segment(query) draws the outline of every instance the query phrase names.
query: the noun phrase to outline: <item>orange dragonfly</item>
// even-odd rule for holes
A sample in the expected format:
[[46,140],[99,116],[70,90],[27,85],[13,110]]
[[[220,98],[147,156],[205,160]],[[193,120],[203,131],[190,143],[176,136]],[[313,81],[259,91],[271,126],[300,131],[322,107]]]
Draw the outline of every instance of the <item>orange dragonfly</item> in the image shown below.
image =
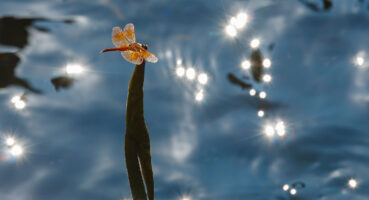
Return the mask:
[[145,49],[143,48],[142,44],[136,42],[134,30],[134,26],[131,22],[125,26],[123,31],[120,27],[113,27],[112,34],[112,41],[116,48],[110,48],[102,50],[101,53],[107,52],[110,51],[121,51],[121,54],[127,61],[137,65],[141,64],[142,63],[144,59],[145,60],[149,62],[155,63],[159,60],[158,59],[155,55],[149,52]]

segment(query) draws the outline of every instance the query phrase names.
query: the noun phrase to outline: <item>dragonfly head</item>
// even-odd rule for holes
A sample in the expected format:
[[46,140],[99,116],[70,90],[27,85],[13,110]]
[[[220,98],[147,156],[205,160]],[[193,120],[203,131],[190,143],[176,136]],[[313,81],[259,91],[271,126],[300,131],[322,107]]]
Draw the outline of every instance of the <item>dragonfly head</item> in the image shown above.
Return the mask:
[[146,44],[141,44],[141,45],[146,51],[148,49],[148,45]]

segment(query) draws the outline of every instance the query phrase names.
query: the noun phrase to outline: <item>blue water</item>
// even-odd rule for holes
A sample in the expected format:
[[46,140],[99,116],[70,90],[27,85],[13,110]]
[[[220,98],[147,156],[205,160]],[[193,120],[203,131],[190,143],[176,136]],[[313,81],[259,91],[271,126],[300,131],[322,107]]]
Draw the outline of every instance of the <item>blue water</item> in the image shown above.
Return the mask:
[[[364,200],[369,199],[369,53],[369,1],[349,1],[333,0],[331,8],[324,9],[321,1],[277,1],[159,0],[154,1],[114,0],[56,0],[52,1],[32,0],[0,0],[0,53],[10,52],[9,59],[0,63],[0,136],[4,141],[11,135],[23,149],[23,155],[12,157],[6,144],[2,142],[0,148],[0,200],[114,200],[131,198],[125,166],[124,154],[125,108],[128,84],[135,65],[125,61],[118,52],[99,54],[100,50],[111,47],[111,27],[134,23],[137,42],[149,44],[149,51],[159,56],[159,63],[146,63],[145,96],[145,118],[150,134],[156,199],[174,199],[251,200]],[[253,53],[248,43],[255,37],[261,40],[260,51],[264,58],[270,58],[272,66],[264,72],[272,75],[271,83],[256,83],[250,75],[248,80],[241,77],[249,73],[240,68],[240,63]],[[233,39],[223,31],[230,18],[241,11],[248,13],[250,21]],[[179,58],[185,68],[192,67],[198,72],[207,73],[209,79],[206,85],[175,75]],[[250,96],[248,90],[230,82],[227,77],[229,73],[267,93],[266,99]],[[285,137],[268,137],[264,132],[265,126],[282,120],[286,127]],[[10,101],[14,95],[25,94],[26,108],[18,111]],[[282,190],[282,185],[303,182],[305,187],[296,187],[298,194],[292,195]],[[57,90],[51,82],[53,78],[69,78],[70,82]],[[68,75],[64,70],[68,64],[84,68],[82,73]],[[352,178],[357,181],[357,188],[351,189],[347,183]],[[263,109],[267,115],[261,119],[257,116],[258,109]],[[203,101],[196,101],[195,95],[203,90]],[[357,55],[366,60],[360,67],[356,62]],[[308,6],[302,2],[314,3],[317,9]]]

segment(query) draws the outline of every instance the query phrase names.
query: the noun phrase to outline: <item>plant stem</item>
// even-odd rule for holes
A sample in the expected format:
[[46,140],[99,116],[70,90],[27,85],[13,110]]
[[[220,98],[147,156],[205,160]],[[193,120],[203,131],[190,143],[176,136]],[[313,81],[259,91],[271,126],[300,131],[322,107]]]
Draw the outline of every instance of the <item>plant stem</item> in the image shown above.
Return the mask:
[[[154,184],[152,166],[151,162],[150,143],[149,132],[148,132],[144,118],[143,99],[143,89],[145,66],[145,60],[143,63],[136,66],[130,81],[129,86],[127,102],[126,121],[125,150],[126,163],[128,176],[133,200],[146,200],[147,198],[144,185],[142,175],[144,179],[146,184],[146,188],[149,200],[154,200]],[[141,176],[141,168],[142,170],[142,174]]]

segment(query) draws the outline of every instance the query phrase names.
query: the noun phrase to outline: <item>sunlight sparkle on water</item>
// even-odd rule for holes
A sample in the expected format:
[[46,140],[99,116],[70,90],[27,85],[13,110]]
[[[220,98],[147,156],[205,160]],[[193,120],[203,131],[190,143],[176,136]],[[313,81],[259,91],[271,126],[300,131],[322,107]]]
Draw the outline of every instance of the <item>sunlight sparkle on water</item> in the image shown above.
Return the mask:
[[235,37],[237,35],[237,31],[235,27],[232,25],[227,25],[225,28],[225,32],[226,32],[228,36],[233,37]]
[[16,145],[12,147],[10,151],[10,152],[12,156],[17,157],[21,156],[23,153],[23,149],[20,145]]
[[248,70],[251,66],[251,62],[248,60],[244,60],[241,64],[241,68],[245,70]]
[[267,83],[271,82],[272,78],[273,77],[269,74],[265,74],[264,76],[263,74],[263,81]]
[[192,80],[195,78],[196,74],[195,69],[191,67],[186,70],[186,75],[187,79]]
[[289,190],[289,186],[290,185],[287,184],[283,185],[282,189],[285,191],[288,191]]
[[275,131],[276,130],[278,136],[282,137],[284,136],[286,132],[285,130],[285,126],[283,121],[279,121],[279,123],[278,121],[275,127]]
[[208,81],[208,77],[206,73],[202,73],[200,74],[199,74],[198,78],[198,82],[201,84],[205,85]]
[[197,92],[195,96],[195,100],[198,102],[201,102],[203,100],[204,96],[202,89],[201,91]]
[[79,74],[83,72],[83,67],[81,65],[77,64],[68,64],[65,69],[66,71],[66,73],[71,74]]
[[256,92],[256,90],[255,89],[251,89],[249,92],[250,96],[255,96]]
[[5,142],[8,147],[9,145],[9,147],[14,145],[15,143],[15,139],[11,137],[8,137]]
[[183,77],[185,74],[185,68],[183,67],[177,67],[176,71],[176,75],[179,77]]
[[177,59],[176,63],[178,66],[182,65],[182,60],[181,59]]
[[17,102],[21,100],[21,97],[17,95],[13,97],[12,96],[11,103],[15,104]]
[[356,180],[353,178],[352,178],[348,181],[348,185],[351,189],[355,189],[356,188],[358,184]]
[[259,96],[261,99],[265,99],[267,95],[265,91],[261,91],[259,94]]
[[179,199],[181,200],[191,200],[193,199],[189,196],[184,196]]
[[260,40],[256,38],[255,38],[253,39],[252,39],[250,43],[250,47],[254,49],[258,48],[260,44]]
[[26,105],[25,101],[21,100],[20,100],[16,102],[15,101],[14,105],[16,109],[21,110],[25,108],[26,106]]
[[295,195],[297,194],[297,190],[294,188],[293,187],[290,191],[290,194],[294,196]]
[[260,117],[260,118],[264,116],[265,114],[263,110],[259,110],[258,113],[258,117]]
[[263,66],[266,68],[270,68],[272,63],[271,64],[271,60],[267,58],[263,60]]
[[275,132],[273,126],[269,125],[266,125],[264,129],[264,134],[265,132],[266,136],[270,137],[274,136]]
[[232,17],[230,21],[230,23],[238,29],[239,29],[243,28],[246,24],[248,20],[248,17],[246,13],[239,13],[236,17]]
[[357,66],[361,66],[364,65],[365,60],[364,59],[362,56],[357,56],[355,60],[355,62]]

